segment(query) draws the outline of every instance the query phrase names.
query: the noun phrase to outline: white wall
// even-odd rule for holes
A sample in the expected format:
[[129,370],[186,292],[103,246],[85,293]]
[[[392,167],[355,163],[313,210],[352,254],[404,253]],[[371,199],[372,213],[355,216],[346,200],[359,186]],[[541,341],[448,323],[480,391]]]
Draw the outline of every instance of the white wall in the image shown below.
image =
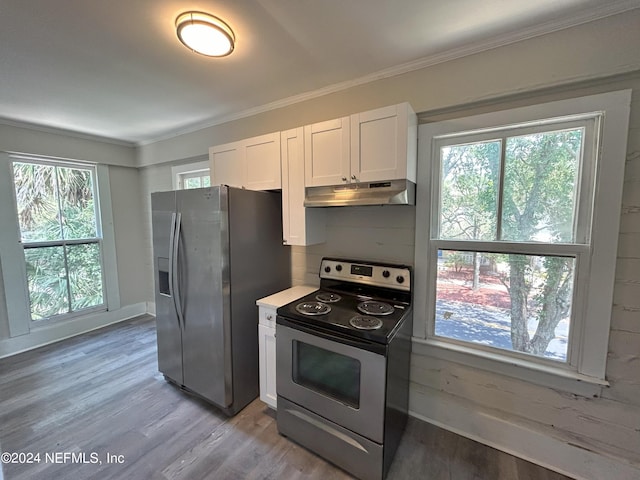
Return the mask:
[[[611,233],[620,237],[607,377],[611,385],[595,398],[582,397],[484,371],[414,354],[412,368],[411,410],[415,415],[550,467],[587,478],[640,478],[640,447],[640,267],[640,65],[640,11],[636,10],[595,22],[359,86],[319,98],[141,147],[138,161],[143,167],[206,154],[208,146],[409,100],[423,122],[627,88],[634,89],[630,128],[621,231]],[[327,243],[318,246],[293,248],[293,283],[316,284],[320,257],[332,255],[413,263],[414,207],[338,207],[328,210]],[[168,165],[144,168],[142,175],[143,196],[154,190],[169,188],[171,183]]]

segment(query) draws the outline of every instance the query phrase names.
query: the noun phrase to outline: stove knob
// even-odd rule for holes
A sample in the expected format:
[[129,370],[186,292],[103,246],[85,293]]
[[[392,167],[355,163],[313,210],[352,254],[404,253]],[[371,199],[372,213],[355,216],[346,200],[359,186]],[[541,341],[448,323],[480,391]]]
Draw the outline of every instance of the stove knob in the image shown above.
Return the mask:
[[399,283],[403,283],[404,281],[405,280],[403,276],[398,275],[396,278],[396,281]]
[[382,273],[383,277],[385,278],[389,278],[390,276],[390,272],[388,270],[384,270]]
[[342,265],[338,264],[339,265],[335,265],[337,266],[335,267],[338,272],[342,271]]
[[330,266],[326,266],[324,269],[325,272],[328,273],[331,271],[331,267]]

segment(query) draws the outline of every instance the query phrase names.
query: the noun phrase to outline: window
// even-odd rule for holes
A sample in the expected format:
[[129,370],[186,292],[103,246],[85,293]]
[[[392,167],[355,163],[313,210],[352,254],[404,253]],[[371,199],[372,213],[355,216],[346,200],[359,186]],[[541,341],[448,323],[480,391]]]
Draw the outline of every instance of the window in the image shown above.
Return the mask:
[[416,230],[416,289],[424,289],[424,300],[416,302],[417,317],[427,319],[415,332],[431,355],[446,349],[455,360],[473,362],[477,356],[487,360],[487,368],[500,370],[499,363],[509,364],[510,373],[520,375],[514,365],[602,383],[607,351],[628,116],[628,102],[624,116],[625,92],[601,95],[421,126],[418,191],[424,194],[418,199]]
[[12,162],[18,221],[26,268],[31,318],[35,321],[56,317],[67,316],[76,312],[104,308],[104,290],[101,235],[95,186],[96,175],[94,166],[69,162],[21,159]]
[[172,167],[173,189],[188,189],[206,187],[211,187],[210,170],[208,161],[204,161],[200,162],[192,163]]
[[192,172],[180,174],[180,179],[179,181],[182,189],[189,189],[205,187],[210,187],[210,176],[208,171],[195,171],[197,172]]

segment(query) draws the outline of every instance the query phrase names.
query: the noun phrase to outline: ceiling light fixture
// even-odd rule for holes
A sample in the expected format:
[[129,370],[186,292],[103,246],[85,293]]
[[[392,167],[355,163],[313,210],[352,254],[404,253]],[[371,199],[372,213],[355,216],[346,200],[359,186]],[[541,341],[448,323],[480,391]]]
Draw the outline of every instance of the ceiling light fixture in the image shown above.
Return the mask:
[[235,37],[233,32],[229,26],[222,20],[212,15],[201,12],[189,11],[178,16],[175,23],[178,37],[181,42],[190,49],[195,52],[206,56],[217,57],[221,57],[229,55],[234,49]]

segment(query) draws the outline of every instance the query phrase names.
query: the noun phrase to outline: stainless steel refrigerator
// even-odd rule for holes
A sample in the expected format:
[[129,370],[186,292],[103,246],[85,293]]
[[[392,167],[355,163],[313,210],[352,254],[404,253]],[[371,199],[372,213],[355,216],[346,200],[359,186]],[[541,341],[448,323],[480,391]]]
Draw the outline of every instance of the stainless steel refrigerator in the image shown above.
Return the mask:
[[244,190],[223,186],[207,188],[152,193],[153,245],[158,357],[158,368],[168,380],[214,404],[229,415],[233,415],[258,396],[259,389],[258,344],[256,299],[290,287],[290,251],[282,242],[281,198],[279,193]]

